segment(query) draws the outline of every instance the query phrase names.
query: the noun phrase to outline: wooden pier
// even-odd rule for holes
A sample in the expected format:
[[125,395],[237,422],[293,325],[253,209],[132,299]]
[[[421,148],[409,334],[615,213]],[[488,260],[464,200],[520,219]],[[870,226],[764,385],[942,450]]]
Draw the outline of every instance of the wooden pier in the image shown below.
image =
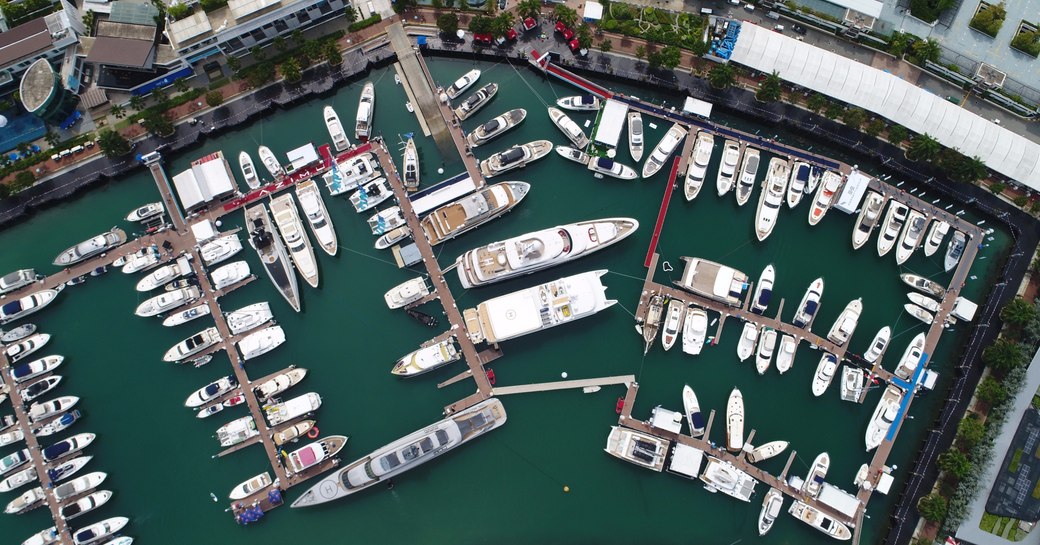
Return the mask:
[[635,382],[635,375],[624,375],[589,379],[581,379],[542,383],[511,386],[495,387],[492,391],[492,395],[505,395],[552,391],[568,389],[573,389],[621,384],[630,384]]

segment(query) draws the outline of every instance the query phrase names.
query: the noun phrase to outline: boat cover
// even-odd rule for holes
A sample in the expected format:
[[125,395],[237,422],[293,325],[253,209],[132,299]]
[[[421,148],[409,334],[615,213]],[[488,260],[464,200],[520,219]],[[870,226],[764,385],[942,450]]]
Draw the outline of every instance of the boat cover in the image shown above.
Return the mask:
[[0,313],[4,316],[11,316],[23,310],[20,300],[18,300],[3,305],[0,309]]
[[595,98],[591,95],[581,95],[580,98],[579,103],[583,105],[591,105],[595,103]]
[[768,306],[771,296],[771,289],[763,289],[759,296],[758,303],[759,306]]
[[605,157],[599,157],[597,160],[597,167],[608,170],[612,170],[614,166],[614,161],[609,158]]
[[807,182],[809,177],[810,167],[804,164],[799,166],[798,170],[796,172],[796,179],[803,182]]
[[70,451],[72,447],[71,440],[65,440],[45,448],[43,452],[44,458],[47,460],[52,460]]
[[303,467],[308,467],[315,463],[317,459],[312,448],[308,448],[302,450],[298,455],[298,459]]
[[815,301],[807,301],[804,312],[810,317],[814,316],[816,311],[818,307],[818,303]]
[[694,429],[703,429],[706,425],[706,423],[703,414],[700,412],[696,412],[690,415],[691,419],[691,424]]
[[89,528],[78,532],[75,535],[75,541],[78,543],[86,542],[97,538],[98,534],[93,531],[93,530]]
[[506,165],[517,162],[523,158],[524,154],[523,148],[518,146],[502,152],[500,156],[501,165]]
[[487,122],[481,127],[485,135],[489,134],[495,131],[499,128],[501,124],[498,120],[498,117]]

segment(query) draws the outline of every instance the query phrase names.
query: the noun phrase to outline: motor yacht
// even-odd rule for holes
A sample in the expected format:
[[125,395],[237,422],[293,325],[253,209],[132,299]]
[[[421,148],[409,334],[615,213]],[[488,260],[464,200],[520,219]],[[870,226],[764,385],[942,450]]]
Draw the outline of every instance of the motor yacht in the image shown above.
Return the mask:
[[225,315],[226,322],[232,335],[238,335],[264,324],[272,320],[273,316],[269,303],[265,301],[248,305]]
[[935,254],[938,250],[942,242],[950,228],[950,224],[943,220],[936,219],[931,225],[924,243],[924,255],[929,257]]
[[4,354],[11,364],[21,360],[43,348],[47,344],[51,338],[51,334],[41,333],[37,333],[16,343],[9,345],[4,348]]
[[873,191],[868,191],[864,200],[856,221],[852,236],[852,245],[854,249],[858,249],[865,245],[874,229],[878,226],[878,224],[884,204],[884,198],[880,193]]
[[763,188],[758,205],[756,216],[756,235],[759,241],[764,241],[771,233],[777,221],[780,209],[783,205],[789,174],[789,164],[787,160],[775,157],[769,161],[766,178],[763,182]]
[[[129,519],[125,517],[113,517],[93,524],[82,529],[73,532],[73,545],[92,545],[103,541],[117,533],[128,524]],[[117,545],[114,540],[111,545]],[[126,543],[118,545],[130,545]]]
[[24,382],[50,372],[59,366],[63,361],[63,356],[57,355],[52,355],[18,365],[8,370],[9,374],[16,384]]
[[904,306],[904,310],[913,317],[926,324],[931,324],[934,319],[934,315],[918,305],[911,303],[906,303]]
[[514,146],[504,151],[495,154],[480,162],[481,173],[488,179],[522,167],[546,156],[553,150],[553,143],[548,140],[536,140],[520,145]]
[[243,360],[247,361],[267,353],[276,348],[285,342],[286,338],[284,331],[280,326],[275,325],[258,330],[248,335],[237,342],[236,346],[241,354]]
[[127,241],[127,235],[122,229],[114,228],[109,231],[90,238],[63,251],[54,259],[53,264],[60,267],[68,267],[110,250],[123,244]]
[[824,452],[816,457],[808,473],[803,485],[803,491],[810,496],[815,498],[819,493],[822,488],[827,472],[829,468],[830,460],[828,453]]
[[284,246],[281,239],[274,234],[266,207],[262,202],[245,209],[246,223],[249,233],[249,243],[256,251],[267,273],[273,284],[294,310],[300,311],[300,302],[297,281]]
[[819,307],[824,287],[824,282],[822,278],[817,278],[808,288],[801,301],[794,316],[793,323],[796,327],[810,329]]
[[204,263],[211,266],[222,262],[232,257],[241,251],[243,247],[236,234],[230,234],[206,243],[200,248],[200,254]]
[[40,437],[45,437],[59,433],[67,429],[81,418],[82,414],[77,410],[72,410],[49,422],[40,428],[32,430],[33,435]]
[[471,148],[475,148],[487,143],[520,124],[526,117],[527,113],[525,109],[517,108],[506,112],[480,125],[467,135],[467,142]]
[[557,99],[556,104],[561,108],[573,111],[581,111],[585,112],[601,110],[602,103],[599,97],[591,94],[585,94],[583,95],[568,96]]
[[772,264],[768,264],[761,274],[757,283],[750,307],[750,311],[755,314],[763,314],[768,307],[770,302],[775,278],[775,270]]
[[659,330],[663,319],[666,300],[664,296],[659,294],[653,294],[649,300],[647,313],[642,323],[637,323],[636,328],[644,338],[644,354],[648,353]]
[[741,155],[741,147],[740,143],[734,140],[726,139],[724,143],[722,157],[716,180],[716,185],[717,193],[720,197],[732,190],[736,182],[737,170],[740,163]]
[[837,199],[844,182],[844,177],[839,173],[831,171],[827,171],[823,174],[821,182],[817,190],[808,218],[809,224],[813,226],[818,224]]
[[28,324],[24,324],[6,331],[0,331],[0,343],[7,344],[20,341],[34,334],[37,330],[37,325],[30,323]]
[[252,416],[245,416],[234,420],[218,428],[216,435],[219,443],[223,447],[230,447],[241,443],[251,438],[259,435],[259,431]]
[[906,284],[917,290],[934,297],[941,298],[945,296],[945,289],[937,283],[933,281],[918,275],[908,273],[900,274],[901,280]]
[[650,156],[644,164],[642,171],[642,176],[644,179],[655,175],[665,164],[668,159],[687,135],[687,130],[676,122],[668,131],[654,149]]
[[169,349],[165,354],[163,360],[169,362],[181,362],[215,345],[223,340],[216,327],[210,327],[178,343]]
[[316,420],[305,420],[280,429],[272,435],[272,440],[277,446],[281,446],[291,442],[295,442],[299,439],[307,435],[311,430],[315,428]]
[[759,375],[764,375],[771,365],[773,354],[775,349],[778,336],[776,330],[769,328],[765,328],[762,332],[760,336],[756,358],[756,369]]
[[343,447],[349,438],[339,435],[333,435],[307,445],[289,453],[286,459],[287,472],[291,475],[300,473],[325,461],[334,457]]
[[830,353],[824,352],[821,357],[816,370],[812,384],[812,392],[814,396],[818,397],[822,395],[830,385],[836,375],[839,364],[837,357]]
[[69,411],[79,402],[80,398],[75,396],[62,396],[43,402],[35,402],[30,405],[26,413],[29,418],[31,424],[35,424],[64,412]]
[[265,406],[264,411],[266,417],[271,426],[277,426],[295,419],[299,417],[317,410],[322,405],[322,398],[316,393],[310,392],[283,402]]
[[776,357],[776,366],[779,373],[783,374],[790,370],[793,365],[796,353],[798,342],[792,335],[785,334],[780,337],[779,346]]
[[258,147],[258,154],[262,163],[268,171],[276,180],[285,175],[286,174],[285,170],[279,162],[271,149],[264,145]]
[[738,389],[734,388],[729,396],[727,403],[726,418],[726,448],[731,451],[738,451],[742,449],[744,444],[744,405],[742,395]]
[[748,454],[748,460],[753,463],[758,463],[776,456],[785,451],[789,447],[789,442],[785,441],[772,441],[752,449]]
[[618,162],[608,157],[595,157],[589,159],[587,166],[588,170],[598,174],[612,177],[624,180],[631,180],[635,179],[639,176],[633,168]]
[[366,82],[361,93],[356,117],[355,134],[356,139],[362,142],[366,142],[371,137],[374,112],[375,89],[373,82]]
[[287,390],[302,381],[308,372],[306,368],[293,368],[270,379],[252,388],[259,401],[265,402],[271,398]]
[[531,189],[530,184],[523,182],[500,182],[486,187],[482,190],[440,207],[421,219],[420,223],[431,245],[435,246],[445,241],[458,236],[503,215],[511,210],[523,200]]
[[5,303],[0,308],[0,325],[10,323],[23,318],[44,308],[53,302],[62,290],[63,286],[53,289],[46,289],[40,290],[19,299]]
[[457,98],[478,81],[481,75],[481,71],[477,69],[472,69],[457,80],[447,89],[444,91],[448,99],[453,100]]
[[877,243],[877,249],[879,257],[886,255],[895,245],[902,227],[907,217],[909,210],[907,206],[893,199],[889,201],[890,203],[882,224],[883,229],[879,235]]
[[930,298],[918,292],[912,292],[907,294],[908,299],[913,303],[932,313],[936,313],[940,311],[941,306],[940,302]]
[[162,215],[164,212],[164,208],[162,202],[152,202],[136,208],[127,215],[125,219],[129,222],[145,222]]
[[667,308],[662,329],[662,346],[666,352],[671,349],[679,335],[686,312],[686,306],[684,302],[676,299],[670,299]]
[[42,449],[42,458],[45,463],[50,463],[62,458],[80,451],[90,445],[95,440],[96,435],[92,433],[82,433],[70,437]]
[[788,207],[792,209],[798,205],[806,192],[811,171],[811,167],[807,162],[795,160],[790,172],[790,179],[787,187],[786,200]]
[[59,511],[59,516],[67,521],[71,520],[96,509],[102,506],[110,500],[113,494],[111,491],[103,490],[88,495],[68,505],[62,506]]
[[460,121],[467,119],[489,103],[493,97],[497,94],[499,87],[497,83],[489,83],[471,95],[463,101],[461,105],[454,109],[454,114],[458,117]]
[[296,205],[291,193],[287,192],[271,200],[270,205],[274,221],[283,240],[297,272],[310,286],[317,288],[319,281],[319,276],[316,259],[310,242],[297,211]]
[[741,362],[745,361],[754,355],[759,335],[757,325],[753,322],[749,321],[744,324],[737,347],[737,353],[738,357]]
[[700,353],[705,343],[707,333],[708,321],[708,317],[705,310],[695,306],[688,309],[683,328],[682,348],[684,353],[692,355],[696,355]]
[[548,107],[548,115],[553,123],[570,141],[575,146],[580,149],[586,148],[589,143],[589,139],[576,122],[575,122],[561,110],[553,107]]
[[23,404],[31,402],[57,387],[61,382],[63,378],[61,375],[52,375],[29,384],[23,388],[17,390]]
[[19,270],[3,275],[0,279],[0,295],[10,293],[44,278],[42,275],[38,275],[33,268]]
[[421,348],[398,359],[390,372],[396,376],[408,377],[417,376],[439,368],[460,359],[462,355],[456,344],[454,337]]
[[583,151],[572,147],[562,145],[558,145],[554,148],[558,155],[568,160],[587,166],[590,160],[590,156]]
[[201,292],[198,286],[190,286],[188,287],[161,293],[142,302],[135,310],[135,314],[140,317],[152,317],[175,309],[185,305],[193,303],[201,297]]
[[[100,472],[92,472],[57,486],[53,490],[53,494],[56,500],[60,502],[98,487],[102,484],[107,477],[107,474]],[[65,514],[61,514],[62,518],[70,518]]]
[[28,448],[25,448],[0,458],[0,476],[6,475],[16,469],[27,463],[32,459]]
[[867,351],[863,354],[863,358],[867,363],[872,364],[876,362],[885,351],[891,337],[891,327],[885,326],[880,329],[871,342]]
[[742,165],[736,182],[735,191],[735,195],[738,206],[743,206],[748,202],[753,191],[760,162],[760,151],[747,145],[744,152]]
[[384,299],[389,309],[394,309],[401,308],[415,302],[420,300],[430,294],[430,289],[424,277],[420,276],[406,281],[385,292]]
[[181,277],[191,274],[193,271],[190,264],[192,257],[190,253],[179,257],[175,262],[159,267],[143,278],[137,283],[136,288],[137,292],[145,292],[153,290],[169,282]]
[[239,155],[239,166],[248,188],[254,190],[259,188],[261,183],[252,159],[248,152],[242,150]]
[[131,274],[148,270],[157,266],[161,263],[162,258],[162,254],[156,245],[149,245],[134,253],[126,256],[126,263],[120,270],[125,274]]
[[41,487],[36,487],[26,492],[8,503],[4,510],[4,514],[22,514],[32,510],[44,504],[46,496]]
[[630,155],[637,164],[642,159],[644,148],[644,136],[642,116],[639,112],[631,111],[627,115],[628,140]]
[[699,193],[703,185],[714,147],[714,136],[706,131],[700,131],[697,136],[695,144],[687,163],[687,169],[684,186],[684,195],[687,201],[692,201]]
[[323,109],[323,116],[326,127],[329,133],[336,151],[339,152],[348,148],[350,144],[340,119],[337,113],[331,105],[325,105]]
[[296,187],[296,193],[299,200],[300,207],[306,218],[312,234],[320,247],[330,256],[336,255],[338,248],[338,243],[331,219],[329,215],[319,189],[313,179],[308,179],[298,183]]
[[828,333],[827,338],[839,346],[843,346],[847,342],[854,332],[857,326],[863,307],[861,298],[849,302],[840,314],[838,318],[832,326]]
[[896,261],[899,266],[906,262],[920,244],[921,240],[924,235],[928,221],[925,215],[913,209],[910,209],[897,245],[896,252]]
[[776,519],[779,515],[784,501],[783,494],[775,488],[770,488],[764,498],[762,508],[759,515],[758,526],[759,535],[763,536],[768,533]]
[[885,438],[898,415],[904,394],[903,390],[895,385],[888,385],[882,395],[869,421],[865,436],[865,445],[868,452],[878,447]]
[[237,501],[245,499],[269,487],[272,483],[269,473],[264,472],[241,483],[235,487],[229,495],[230,501]]
[[401,179],[407,192],[414,192],[418,190],[420,183],[419,156],[413,138],[409,138],[406,143],[403,154],[403,167]]
[[684,385],[682,397],[685,414],[690,431],[691,437],[699,437],[704,434],[706,426],[706,420],[700,408],[699,402],[693,390],[689,385]]
[[234,375],[228,375],[206,385],[191,394],[186,400],[184,405],[189,408],[196,408],[211,402],[238,388],[238,381]]
[[946,272],[952,271],[958,264],[963,254],[966,244],[966,238],[965,234],[955,229],[947,246],[947,249],[944,260],[944,267]]
[[823,513],[815,508],[796,499],[788,511],[797,519],[835,539],[844,541],[851,539],[852,535],[851,531],[842,523]]

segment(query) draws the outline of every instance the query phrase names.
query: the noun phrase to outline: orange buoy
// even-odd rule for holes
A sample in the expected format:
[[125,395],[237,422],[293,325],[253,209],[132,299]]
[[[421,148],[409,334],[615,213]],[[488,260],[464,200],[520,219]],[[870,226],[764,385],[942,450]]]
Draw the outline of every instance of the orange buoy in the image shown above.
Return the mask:
[[309,431],[306,436],[311,439],[316,439],[319,435],[319,429],[315,426],[313,426]]

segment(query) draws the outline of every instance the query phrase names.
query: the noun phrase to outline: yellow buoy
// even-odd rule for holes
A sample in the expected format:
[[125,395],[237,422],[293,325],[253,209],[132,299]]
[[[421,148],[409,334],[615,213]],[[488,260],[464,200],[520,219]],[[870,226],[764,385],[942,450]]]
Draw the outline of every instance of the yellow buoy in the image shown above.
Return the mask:
[[565,493],[569,493],[570,491],[570,487],[566,485],[563,488],[563,490]]

